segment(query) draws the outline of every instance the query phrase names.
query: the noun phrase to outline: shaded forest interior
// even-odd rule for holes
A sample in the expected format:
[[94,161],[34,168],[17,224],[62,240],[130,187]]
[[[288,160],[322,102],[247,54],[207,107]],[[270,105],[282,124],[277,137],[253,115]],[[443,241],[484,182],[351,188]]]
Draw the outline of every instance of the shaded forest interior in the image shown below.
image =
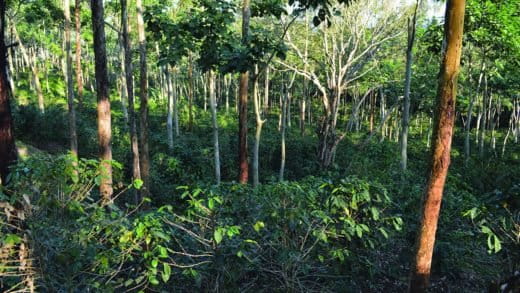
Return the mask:
[[409,0],[182,0],[0,0],[0,292],[520,292],[520,0]]

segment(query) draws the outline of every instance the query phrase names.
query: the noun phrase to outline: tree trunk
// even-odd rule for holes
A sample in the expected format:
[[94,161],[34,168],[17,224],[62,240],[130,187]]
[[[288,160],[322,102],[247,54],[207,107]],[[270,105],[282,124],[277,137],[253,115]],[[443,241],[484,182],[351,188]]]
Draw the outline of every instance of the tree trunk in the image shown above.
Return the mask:
[[441,204],[444,185],[450,162],[450,153],[455,114],[457,83],[462,45],[465,4],[465,0],[447,0],[444,34],[446,46],[443,53],[443,60],[440,71],[437,98],[437,111],[435,119],[432,148],[431,167],[428,181],[425,193],[420,227],[418,235],[415,258],[409,290],[411,292],[426,292],[429,282],[432,257],[438,220]]
[[264,95],[263,108],[264,114],[268,114],[267,113],[269,109],[269,77],[270,71],[268,66],[265,70],[265,78],[264,91]]
[[[256,117],[256,128],[254,149],[253,158],[253,165],[252,163],[253,171],[253,185],[255,186],[259,185],[259,149],[263,124],[267,121],[262,119],[260,111],[260,95],[258,92],[258,78],[256,74],[258,74],[258,65],[255,70],[255,80],[253,94],[255,115]],[[266,78],[265,82],[266,86],[265,91],[265,95],[268,95],[268,68],[266,74]]]
[[[238,181],[242,184],[247,184],[249,173],[248,159],[247,140],[247,135],[248,127],[247,123],[248,101],[249,71],[240,73],[239,94],[239,171]],[[251,15],[250,6],[250,0],[243,0],[242,15],[242,41],[243,45],[247,45],[248,40],[250,15]]]
[[218,127],[217,114],[217,108],[215,86],[215,74],[213,71],[209,71],[209,86],[210,104],[212,119],[214,150],[215,175],[216,179],[216,184],[219,185],[221,180],[220,166],[219,143]]
[[[129,33],[128,15],[127,0],[120,0],[121,6],[121,21],[123,45],[124,49],[125,77],[126,86],[128,102],[128,110],[131,148],[132,156],[132,174],[133,180],[141,180],[140,161],[138,141],[138,137],[136,127],[136,122],[134,102],[134,86],[133,77],[132,54]],[[138,202],[140,196],[137,191],[134,195],[136,203]]]
[[140,148],[140,163],[141,177],[143,181],[143,187],[142,192],[143,196],[148,197],[150,194],[150,162],[149,153],[148,130],[148,84],[147,67],[146,44],[143,14],[142,0],[136,0],[137,18],[138,39],[139,43],[140,63],[140,120],[139,135],[141,147]]
[[12,26],[13,32],[16,38],[21,51],[23,59],[24,59],[26,64],[31,68],[33,76],[33,80],[35,88],[37,93],[39,109],[41,113],[45,113],[45,107],[43,94],[39,77],[39,71],[36,62],[35,58],[32,53],[30,57],[26,48],[23,44],[17,30],[14,22],[12,22]]
[[78,152],[78,147],[76,125],[76,116],[74,104],[74,92],[72,72],[72,64],[71,45],[70,41],[71,35],[71,31],[70,26],[71,22],[70,13],[70,4],[69,0],[64,0],[65,31],[65,40],[66,62],[67,94],[68,108],[69,130],[70,149],[73,155],[77,158]]
[[484,91],[482,97],[481,118],[481,127],[478,138],[479,154],[480,157],[483,158],[484,154],[486,130],[487,124],[486,125],[487,119],[487,112],[488,114],[487,107],[488,94],[487,87],[487,75],[484,75]]
[[318,158],[321,169],[326,169],[330,167],[333,161],[334,153],[340,141],[344,138],[345,134],[339,136],[336,132],[336,128],[339,100],[341,96],[341,88],[335,88],[331,90],[332,95],[328,96],[323,93],[324,97],[323,97],[325,108],[325,114],[322,119],[320,128],[318,134],[319,141],[318,150]]
[[482,80],[484,71],[485,69],[485,63],[483,60],[482,64],[476,93],[472,97],[469,104],[466,124],[465,131],[464,149],[465,157],[465,165],[467,166],[470,156],[470,136],[472,117],[473,108],[475,100],[478,95]]
[[5,19],[6,5],[6,0],[0,0],[0,184],[5,185],[7,184],[7,178],[9,174],[9,167],[15,163],[17,159],[16,147],[15,146],[13,121],[11,113],[10,100],[10,92],[7,77],[7,50],[5,42],[5,27],[6,23]]
[[191,52],[189,52],[188,61],[189,62],[188,67],[189,90],[188,91],[188,108],[189,113],[188,126],[188,131],[192,132],[193,126],[193,109],[194,89],[193,64]]
[[284,179],[284,175],[286,158],[286,153],[285,138],[288,116],[288,104],[289,100],[288,97],[289,93],[288,90],[289,90],[284,84],[284,89],[282,92],[283,98],[282,96],[281,115],[282,119],[281,126],[281,155],[279,175],[279,180],[281,183]]
[[100,195],[105,203],[110,202],[113,191],[112,182],[112,167],[111,163],[112,159],[111,140],[111,117],[109,95],[109,83],[107,67],[106,45],[104,25],[104,9],[102,1],[95,0],[91,0],[92,20],[94,44],[95,66],[95,72],[97,92],[97,119],[99,147],[99,152],[101,163],[101,170]]
[[80,109],[83,105],[83,76],[81,64],[81,50],[82,52],[81,45],[81,0],[75,0],[75,13],[76,43],[76,52],[75,50],[76,56],[76,78],[78,90],[77,91],[77,98]]
[[401,158],[401,168],[403,171],[407,169],[407,151],[408,137],[409,127],[410,95],[410,90],[412,70],[413,47],[415,38],[415,33],[416,19],[417,11],[419,4],[418,0],[416,4],[415,9],[412,20],[408,19],[408,39],[406,57],[406,69],[405,76],[404,97],[404,101],[402,115],[402,124],[400,136]]
[[175,136],[178,137],[180,133],[179,128],[178,109],[178,98],[180,91],[177,84],[176,76],[174,75],[171,82],[172,82],[173,103],[173,116],[174,122]]
[[167,107],[167,131],[168,145],[170,150],[174,149],[173,148],[173,102],[172,85],[169,66],[166,66],[165,69],[166,80],[167,86],[167,96],[168,100]]

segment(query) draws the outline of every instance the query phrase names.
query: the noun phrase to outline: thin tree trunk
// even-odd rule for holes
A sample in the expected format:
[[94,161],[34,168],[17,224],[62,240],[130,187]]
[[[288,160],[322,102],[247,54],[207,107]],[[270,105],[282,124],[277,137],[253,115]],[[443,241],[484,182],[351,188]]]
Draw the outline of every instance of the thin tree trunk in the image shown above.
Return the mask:
[[167,111],[167,129],[168,145],[170,150],[174,149],[173,148],[173,102],[172,85],[169,66],[166,66],[165,71],[167,87],[168,106]]
[[284,176],[286,157],[286,151],[285,138],[287,123],[288,115],[287,117],[288,107],[288,100],[289,90],[284,84],[284,90],[282,91],[283,99],[282,97],[281,115],[282,119],[281,124],[281,155],[279,175],[279,180],[280,182],[284,181]]
[[402,114],[402,124],[400,136],[401,158],[401,168],[404,172],[407,168],[407,153],[408,137],[409,127],[410,95],[410,90],[412,71],[413,48],[414,44],[416,27],[416,19],[417,11],[419,4],[419,0],[417,0],[412,20],[408,19],[408,40],[406,56],[406,70],[405,75],[404,98],[404,102]]
[[[254,107],[256,119],[256,128],[254,149],[253,158],[253,165],[252,163],[253,171],[253,185],[255,186],[259,185],[259,150],[261,138],[261,135],[263,124],[267,121],[262,119],[260,111],[260,95],[258,92],[258,78],[255,78],[254,89],[253,91]],[[266,81],[265,79],[266,86],[265,91],[265,95],[268,95],[268,68],[266,74]],[[258,74],[258,65],[255,68],[255,75]]]
[[97,119],[98,129],[99,149],[101,164],[101,172],[100,193],[103,200],[106,203],[110,202],[113,193],[112,180],[112,167],[111,163],[112,159],[111,140],[111,117],[109,95],[109,83],[107,66],[106,47],[104,24],[104,9],[102,1],[95,0],[91,0],[92,19],[94,42],[95,70],[97,93]]
[[217,108],[215,86],[215,74],[213,71],[209,71],[209,86],[210,104],[212,119],[213,134],[214,150],[214,156],[215,172],[216,184],[219,185],[221,180],[220,164],[219,145],[218,123],[217,118]]
[[188,108],[189,113],[188,126],[188,131],[192,132],[193,126],[193,109],[194,89],[193,64],[191,52],[189,52],[188,61],[189,62],[188,67],[189,90],[188,91]]
[[81,0],[75,0],[75,17],[76,39],[75,37],[76,43],[76,52],[75,50],[76,56],[76,78],[78,90],[77,91],[77,96],[78,102],[80,109],[83,105],[83,76],[81,64],[81,50],[82,52],[81,45]]
[[129,122],[129,117],[127,105],[128,98],[126,80],[125,73],[126,75],[125,62],[125,55],[124,41],[122,35],[123,34],[120,34],[119,39],[119,44],[121,49],[119,53],[119,57],[121,66],[121,71],[119,75],[118,81],[119,83],[118,90],[120,94],[120,100],[124,118],[126,123],[128,124]]
[[265,70],[265,76],[264,91],[264,95],[263,108],[264,114],[268,114],[267,113],[269,109],[269,78],[270,70],[268,66]]
[[[125,78],[128,102],[128,120],[130,132],[130,138],[132,157],[132,176],[133,180],[141,180],[138,138],[136,127],[136,120],[134,102],[134,87],[133,74],[132,57],[131,44],[129,34],[128,13],[127,0],[120,0],[121,6],[121,18],[122,36],[124,52],[124,62]],[[138,202],[140,196],[136,190],[134,195],[136,203]]]
[[468,108],[468,113],[465,130],[465,138],[464,142],[465,158],[465,165],[467,166],[470,156],[470,135],[472,118],[472,114],[475,100],[478,95],[480,88],[486,64],[483,60],[481,67],[477,89],[477,90],[474,96],[473,94]]
[[140,148],[140,163],[141,177],[143,181],[143,188],[142,192],[143,196],[148,197],[150,194],[150,162],[149,153],[148,130],[148,84],[147,67],[146,44],[144,24],[142,0],[136,0],[137,18],[138,39],[139,43],[140,63],[140,114],[139,141],[141,145]]
[[484,155],[486,129],[487,125],[486,123],[488,119],[487,116],[488,112],[487,107],[488,96],[487,83],[487,75],[484,75],[484,92],[482,97],[481,118],[481,125],[480,123],[481,128],[479,134],[478,142],[479,148],[479,155],[482,159]]
[[0,0],[0,185],[6,185],[10,167],[16,162],[17,158],[14,135],[14,129],[10,103],[10,92],[7,77],[7,54],[8,54],[5,42],[6,19],[5,21],[6,4],[6,0]]
[[229,95],[230,83],[226,77],[226,74],[224,77],[224,84],[226,90],[225,97],[225,107],[226,115],[229,111]]
[[178,99],[180,91],[181,90],[178,90],[177,80],[176,78],[175,71],[173,71],[174,75],[172,79],[172,83],[173,101],[173,108],[175,136],[178,137],[180,133],[179,128],[178,109]]
[[37,93],[39,109],[41,113],[45,113],[45,107],[43,94],[39,77],[39,71],[36,62],[35,58],[33,54],[29,55],[28,51],[22,42],[15,25],[14,21],[12,21],[12,29],[22,53],[22,56],[26,64],[31,68],[33,76],[33,80],[35,88]]
[[70,41],[71,35],[71,31],[70,26],[71,22],[70,15],[70,4],[69,0],[64,0],[65,31],[65,40],[66,62],[67,93],[68,107],[69,131],[70,149],[73,155],[73,156],[77,157],[78,153],[78,147],[76,125],[76,116],[74,104],[74,94],[72,72],[72,64],[71,45]]
[[443,53],[443,60],[440,71],[437,98],[437,110],[434,127],[430,173],[425,193],[420,227],[418,235],[415,258],[409,290],[411,292],[426,292],[429,285],[429,281],[432,257],[444,186],[450,162],[450,154],[455,114],[457,84],[462,46],[465,6],[465,0],[447,0],[444,31],[446,46]]
[[[240,73],[239,94],[239,155],[238,153],[239,161],[239,172],[238,181],[242,184],[247,184],[249,175],[247,140],[247,132],[248,128],[247,124],[248,100],[249,71]],[[243,0],[242,7],[242,43],[247,46],[249,31],[249,24],[251,12],[250,9],[250,0]]]

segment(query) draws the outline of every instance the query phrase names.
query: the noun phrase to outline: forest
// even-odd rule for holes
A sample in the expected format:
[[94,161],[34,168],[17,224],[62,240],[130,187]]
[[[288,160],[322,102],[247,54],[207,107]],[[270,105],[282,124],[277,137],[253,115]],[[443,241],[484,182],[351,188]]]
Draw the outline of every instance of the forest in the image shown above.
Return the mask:
[[0,292],[520,292],[520,0],[10,0],[0,0]]

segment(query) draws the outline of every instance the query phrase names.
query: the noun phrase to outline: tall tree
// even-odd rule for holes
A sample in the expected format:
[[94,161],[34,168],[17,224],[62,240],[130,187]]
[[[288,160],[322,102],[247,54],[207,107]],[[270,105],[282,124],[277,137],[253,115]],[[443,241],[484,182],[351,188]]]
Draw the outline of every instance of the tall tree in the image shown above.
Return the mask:
[[66,72],[67,94],[68,108],[69,130],[70,150],[75,157],[78,153],[78,147],[76,125],[76,116],[74,102],[74,93],[72,73],[72,66],[71,43],[71,27],[70,4],[70,0],[64,0],[65,31],[65,40],[66,62]]
[[[260,96],[258,89],[258,76],[259,72],[258,69],[258,65],[255,68],[255,79],[253,93],[254,108],[255,112],[256,122],[256,129],[254,146],[253,155],[253,161],[252,165],[253,169],[253,185],[256,186],[259,184],[259,151],[261,136],[262,129],[263,125],[266,121],[266,119],[262,119],[261,113]],[[266,68],[265,75],[265,83],[264,94],[268,97],[269,86],[269,68]]]
[[[239,152],[238,156],[239,162],[239,174],[238,181],[243,184],[248,183],[249,170],[248,161],[247,138],[247,133],[248,127],[247,123],[248,101],[249,73],[249,69],[240,73],[239,88]],[[250,8],[250,0],[243,0],[242,5],[242,44],[247,47],[249,31],[249,25],[251,13]]]
[[[128,119],[130,131],[130,137],[132,157],[132,176],[134,180],[140,180],[141,178],[139,154],[138,137],[136,129],[136,124],[134,104],[134,95],[133,72],[132,59],[131,44],[129,34],[128,13],[127,0],[120,0],[121,8],[121,17],[122,35],[124,52],[125,74],[125,78],[128,102]],[[136,194],[136,202],[138,199],[137,192]]]
[[0,184],[6,184],[10,166],[16,161],[17,157],[14,139],[13,122],[10,105],[10,94],[9,83],[7,77],[7,48],[5,42],[5,38],[6,22],[5,18],[6,6],[6,0],[0,0],[0,180]]
[[111,162],[112,158],[111,141],[111,118],[109,94],[109,84],[107,64],[106,47],[104,24],[104,8],[102,0],[91,0],[93,34],[95,63],[95,72],[97,92],[97,119],[99,147],[99,154],[101,162],[101,172],[100,193],[104,202],[109,202],[113,193],[112,180],[112,169]]
[[140,150],[140,162],[141,176],[143,180],[144,186],[143,192],[145,196],[149,196],[150,163],[149,154],[148,131],[148,85],[147,66],[146,43],[143,15],[143,11],[142,0],[136,0],[137,18],[137,23],[140,59],[140,122],[139,135],[141,147]]
[[80,108],[83,103],[83,74],[81,64],[81,56],[82,52],[81,43],[81,0],[75,0],[75,12],[74,10],[75,18],[75,29],[76,34],[75,39],[76,46],[75,55],[76,71],[77,93],[77,98]]
[[217,106],[215,84],[215,79],[216,79],[214,71],[210,69],[209,74],[209,86],[210,104],[212,119],[213,136],[214,148],[214,157],[215,171],[216,185],[220,184],[221,178],[220,164],[219,141],[218,129],[217,110]]
[[412,17],[407,20],[408,27],[406,59],[405,81],[404,90],[404,99],[402,113],[402,124],[400,136],[401,160],[401,166],[402,170],[407,170],[407,150],[408,140],[410,104],[410,90],[412,70],[411,66],[412,64],[413,52],[413,48],[415,39],[416,29],[416,24],[417,12],[419,4],[419,0],[417,0],[414,12]]
[[434,126],[430,172],[425,192],[420,226],[417,241],[416,250],[409,290],[413,292],[426,292],[429,282],[431,264],[437,226],[444,186],[450,162],[450,154],[455,114],[457,84],[462,46],[465,6],[465,0],[448,0],[446,6],[446,12],[444,28],[445,47],[443,51],[443,59],[440,70],[437,97],[436,113]]

